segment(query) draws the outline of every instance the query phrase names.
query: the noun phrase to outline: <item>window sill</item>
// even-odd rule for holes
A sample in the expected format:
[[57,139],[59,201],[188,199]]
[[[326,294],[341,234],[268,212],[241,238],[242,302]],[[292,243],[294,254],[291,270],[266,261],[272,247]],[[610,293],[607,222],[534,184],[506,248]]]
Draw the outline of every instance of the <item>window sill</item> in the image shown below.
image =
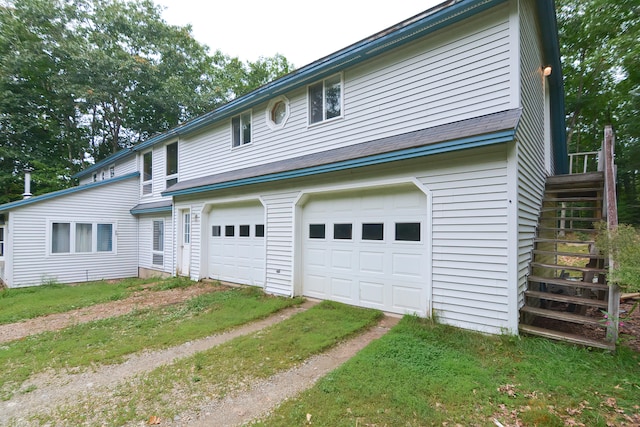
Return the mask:
[[307,125],[308,130],[309,129],[319,127],[323,125],[331,123],[342,120],[344,119],[344,115],[342,115],[333,118],[313,123]]

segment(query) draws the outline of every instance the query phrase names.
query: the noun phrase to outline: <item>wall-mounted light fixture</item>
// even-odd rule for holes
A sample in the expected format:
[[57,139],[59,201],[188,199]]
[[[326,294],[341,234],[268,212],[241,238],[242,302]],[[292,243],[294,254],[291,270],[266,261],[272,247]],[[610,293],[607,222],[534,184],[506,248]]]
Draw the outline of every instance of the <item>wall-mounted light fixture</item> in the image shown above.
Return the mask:
[[542,70],[543,74],[543,76],[547,77],[551,75],[552,71],[552,67],[547,65],[548,66],[543,66]]

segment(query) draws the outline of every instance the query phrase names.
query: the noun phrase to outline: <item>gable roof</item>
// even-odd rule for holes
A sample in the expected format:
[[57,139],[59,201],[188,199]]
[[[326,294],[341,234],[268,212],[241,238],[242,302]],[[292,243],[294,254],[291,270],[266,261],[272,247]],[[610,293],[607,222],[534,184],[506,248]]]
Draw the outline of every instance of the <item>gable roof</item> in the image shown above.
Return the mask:
[[84,191],[111,184],[128,179],[140,176],[139,172],[134,172],[128,174],[102,181],[79,186],[76,186],[61,190],[48,193],[42,195],[7,203],[0,206],[0,212],[6,212],[16,208],[32,204],[75,193]]
[[[440,4],[347,47],[298,69],[214,110],[182,124],[164,133],[152,137],[129,149],[117,153],[76,174],[76,178],[85,176],[128,154],[150,148],[154,145],[174,140],[182,135],[198,131],[220,120],[226,119],[253,106],[314,82],[348,67],[355,65],[482,12],[509,0],[449,0]],[[553,138],[556,149],[556,159],[566,159],[565,139],[564,99],[554,0],[536,0],[538,19],[542,29],[545,61],[552,66],[554,71],[549,79],[553,88],[552,111]],[[561,155],[564,148],[565,156]]]
[[179,182],[175,184],[162,193],[165,196],[178,196],[239,186],[280,180],[390,162],[452,151],[489,145],[513,140],[521,114],[520,108],[483,116],[353,145],[242,169],[235,170]]

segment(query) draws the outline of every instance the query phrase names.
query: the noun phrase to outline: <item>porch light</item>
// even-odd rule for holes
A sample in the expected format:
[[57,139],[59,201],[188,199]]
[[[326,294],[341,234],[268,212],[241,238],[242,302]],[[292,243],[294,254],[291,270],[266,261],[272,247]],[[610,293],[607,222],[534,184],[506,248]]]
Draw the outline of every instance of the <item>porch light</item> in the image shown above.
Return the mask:
[[552,72],[552,67],[550,66],[544,66],[543,69],[543,75],[546,77],[550,76]]

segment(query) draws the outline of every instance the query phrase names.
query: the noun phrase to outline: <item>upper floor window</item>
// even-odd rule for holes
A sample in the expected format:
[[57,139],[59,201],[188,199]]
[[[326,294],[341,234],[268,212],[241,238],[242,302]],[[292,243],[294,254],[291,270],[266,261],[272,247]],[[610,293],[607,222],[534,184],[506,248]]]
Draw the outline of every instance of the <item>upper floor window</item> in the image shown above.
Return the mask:
[[178,182],[178,143],[176,142],[170,144],[166,146],[166,188],[171,186]]
[[152,151],[149,151],[143,154],[143,183],[142,181],[143,187],[143,192],[142,190],[143,195],[147,195],[153,193],[152,177],[153,179],[152,166]]
[[232,118],[231,122],[232,128],[232,146],[236,147],[247,144],[251,142],[251,112],[246,112]]
[[309,123],[312,124],[342,116],[342,84],[341,75],[339,74],[330,77],[308,87],[309,113]]
[[267,107],[266,112],[266,123],[268,127],[274,130],[278,129],[283,128],[287,121],[289,117],[290,113],[289,100],[284,96],[278,96],[270,101]]
[[115,176],[115,166],[111,166],[109,170],[110,178],[116,177]]

